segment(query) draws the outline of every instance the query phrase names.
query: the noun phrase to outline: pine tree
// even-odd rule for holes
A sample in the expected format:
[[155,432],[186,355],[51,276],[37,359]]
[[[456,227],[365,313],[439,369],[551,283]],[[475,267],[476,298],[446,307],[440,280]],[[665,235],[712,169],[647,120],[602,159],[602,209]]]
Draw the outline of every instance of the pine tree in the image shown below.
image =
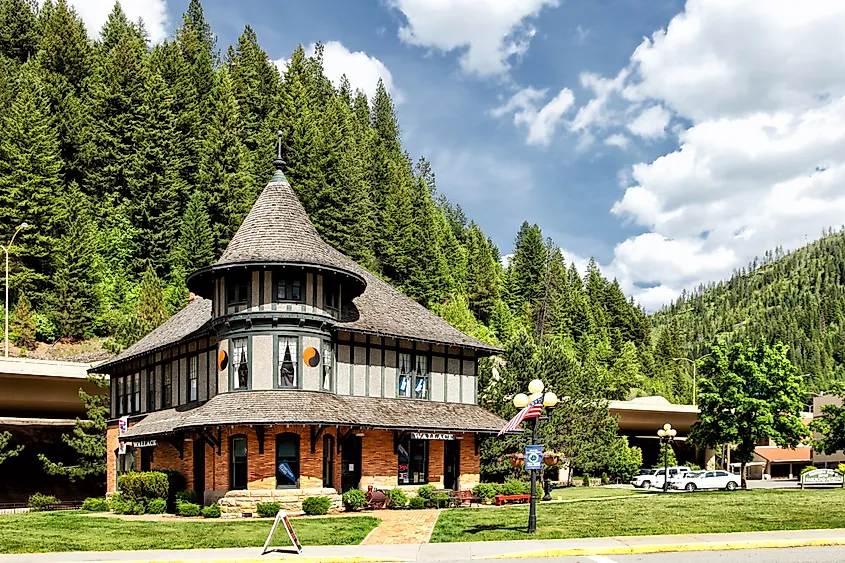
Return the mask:
[[332,97],[326,115],[326,134],[324,171],[326,181],[316,196],[316,209],[313,215],[313,222],[323,238],[333,246],[366,267],[374,266],[371,214],[367,180],[362,163],[354,142],[351,109],[337,96]]
[[214,259],[214,239],[209,216],[205,208],[205,199],[202,193],[197,191],[191,197],[182,220],[179,241],[173,261],[182,273],[188,273],[192,271],[212,264]]
[[234,94],[231,78],[225,67],[220,73],[220,81],[216,88],[215,105],[204,148],[199,173],[199,185],[209,203],[209,207],[214,233],[216,252],[222,252],[246,215],[257,197],[259,188],[250,184],[248,153],[242,141],[242,128],[237,101]]
[[4,114],[2,119],[3,131],[0,141],[0,233],[12,233],[24,221],[31,227],[21,231],[10,253],[14,266],[11,270],[10,284],[16,291],[29,294],[39,307],[51,273],[51,252],[55,245],[55,200],[61,189],[61,161],[57,136],[51,120],[43,84],[34,67],[34,63],[30,62],[21,66],[15,84],[15,96],[11,106]]
[[422,304],[428,306],[442,301],[445,297],[448,273],[448,267],[444,254],[437,241],[437,224],[435,218],[437,211],[424,181],[420,179],[415,181],[411,194],[411,219],[407,233],[400,252],[404,269],[400,273],[402,280],[402,290],[410,297]]
[[38,29],[35,4],[33,0],[1,0],[0,5],[0,54],[21,63],[25,62],[35,55],[38,47]]
[[152,264],[148,264],[141,280],[139,297],[133,311],[122,328],[119,340],[122,345],[127,346],[137,341],[157,327],[167,319],[167,312],[165,304],[164,286],[161,280],[156,274]]
[[73,340],[81,340],[90,329],[93,318],[98,309],[95,272],[95,261],[99,243],[96,226],[90,201],[75,185],[71,185],[63,196],[61,204],[62,216],[59,222],[62,234],[57,246],[55,256],[55,274],[53,280],[55,288],[51,302],[52,315],[56,320],[61,336]]
[[36,337],[35,313],[26,294],[21,294],[14,309],[11,314],[10,331],[10,337],[18,347],[27,350],[34,350],[37,344]]
[[176,149],[178,142],[178,134],[175,128],[175,119],[170,104],[170,96],[163,78],[151,72],[144,86],[143,105],[138,111],[139,119],[135,127],[135,151],[131,158],[127,175],[133,221],[138,229],[134,254],[137,260],[133,270],[136,276],[142,272],[146,260],[150,261],[160,276],[166,276],[173,266],[170,260],[173,245],[179,231],[180,197],[186,190],[181,175],[183,164]]
[[547,259],[547,254],[541,232],[537,225],[530,225],[524,221],[514,243],[514,253],[511,264],[511,285],[508,300],[510,307],[516,311],[521,311],[526,305],[533,306],[536,300],[540,297]]
[[45,471],[51,475],[64,475],[72,482],[90,477],[100,479],[105,475],[107,447],[106,432],[110,409],[109,393],[105,391],[109,386],[108,378],[94,374],[89,374],[88,381],[104,391],[100,393],[89,394],[80,388],[79,395],[86,409],[86,418],[77,418],[73,431],[62,435],[62,441],[78,453],[78,462],[73,465],[66,465],[61,462],[52,462],[43,454],[38,455],[39,459],[44,465]]

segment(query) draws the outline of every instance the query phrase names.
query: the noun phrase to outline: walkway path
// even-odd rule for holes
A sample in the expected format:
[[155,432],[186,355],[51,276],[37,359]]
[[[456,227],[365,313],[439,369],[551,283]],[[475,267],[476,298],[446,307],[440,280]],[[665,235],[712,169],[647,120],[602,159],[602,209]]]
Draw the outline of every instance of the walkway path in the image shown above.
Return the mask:
[[430,537],[441,510],[384,510],[371,513],[375,517],[381,518],[382,522],[364,539],[361,545],[418,544],[428,543]]

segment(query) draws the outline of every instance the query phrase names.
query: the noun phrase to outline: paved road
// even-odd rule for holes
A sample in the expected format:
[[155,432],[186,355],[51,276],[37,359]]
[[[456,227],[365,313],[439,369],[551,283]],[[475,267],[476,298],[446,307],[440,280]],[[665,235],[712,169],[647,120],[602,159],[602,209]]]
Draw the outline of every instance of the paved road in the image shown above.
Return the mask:
[[845,550],[841,547],[812,547],[806,548],[772,549],[723,551],[651,554],[646,555],[606,556],[589,556],[554,558],[511,559],[496,560],[497,563],[677,563],[681,560],[685,563],[839,563],[845,560]]

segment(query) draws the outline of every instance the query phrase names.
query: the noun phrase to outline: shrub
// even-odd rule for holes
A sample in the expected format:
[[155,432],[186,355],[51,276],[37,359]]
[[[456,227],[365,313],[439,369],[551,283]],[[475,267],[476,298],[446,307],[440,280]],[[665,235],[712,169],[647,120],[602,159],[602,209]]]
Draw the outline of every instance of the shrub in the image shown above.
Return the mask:
[[27,505],[33,512],[48,510],[52,509],[56,505],[60,503],[59,499],[52,495],[44,495],[40,493],[35,493],[29,497]]
[[184,502],[202,505],[203,503],[201,497],[197,491],[189,491],[186,490],[182,491],[176,492],[175,497],[176,502]]
[[162,514],[166,512],[167,504],[166,499],[162,498],[156,498],[148,501],[147,506],[147,512],[150,514]]
[[311,515],[322,515],[327,514],[329,509],[331,506],[331,501],[328,497],[322,496],[317,497],[311,497],[307,498],[302,501],[302,508],[305,513]]
[[513,479],[508,479],[501,487],[501,494],[506,495],[518,495],[530,493],[530,484],[525,482]]
[[175,512],[177,500],[176,499],[176,493],[183,491],[186,487],[186,480],[183,474],[174,470],[163,470],[162,472],[168,477],[168,484],[167,503],[169,512]]
[[494,483],[480,483],[473,488],[473,494],[481,498],[483,502],[492,502],[495,496],[502,493],[501,492],[502,487],[498,484]]
[[427,507],[428,503],[427,499],[419,496],[410,498],[409,503],[409,508],[414,509],[422,509]]
[[842,463],[838,465],[837,470],[840,473],[845,474],[845,463]]
[[82,510],[94,512],[108,512],[110,509],[108,501],[102,497],[89,497],[84,500],[82,504]]
[[407,505],[408,501],[408,497],[403,490],[397,487],[387,492],[386,496],[389,501],[389,507],[394,509],[403,508]]
[[358,489],[352,489],[342,494],[342,501],[346,510],[349,511],[359,510],[365,506],[367,502],[364,492]]
[[690,468],[690,471],[698,471],[702,470],[702,467],[694,463],[690,463],[686,465]]
[[427,502],[427,507],[432,507],[441,508],[447,506],[449,498],[449,493],[439,493],[433,495]]
[[280,503],[276,502],[271,502],[269,503],[258,503],[256,509],[257,514],[261,517],[275,517],[281,508]]
[[137,515],[142,515],[146,513],[146,506],[144,501],[126,501],[125,506],[125,510],[124,514]]
[[202,516],[205,518],[217,518],[221,517],[221,509],[219,504],[215,503],[203,508],[202,511]]
[[197,503],[183,502],[177,502],[177,513],[182,516],[189,517],[195,517],[200,515],[201,511],[200,507]]
[[127,502],[121,493],[117,493],[108,498],[109,509],[117,514],[125,514],[125,506]]
[[434,494],[435,487],[432,485],[425,485],[420,487],[417,491],[418,496],[424,499],[431,499]]
[[608,485],[609,483],[609,478],[606,472],[603,472],[600,477],[602,486],[603,485]]
[[168,495],[168,478],[166,474],[156,471],[151,471],[147,472],[131,472],[123,474],[118,477],[118,487],[126,499],[133,502],[146,501],[158,498],[166,499]]
[[582,485],[586,487],[592,486],[591,485],[591,483],[589,474],[584,474],[582,481]]
[[800,473],[802,475],[810,471],[817,469],[816,467],[812,466],[807,466],[803,468]]

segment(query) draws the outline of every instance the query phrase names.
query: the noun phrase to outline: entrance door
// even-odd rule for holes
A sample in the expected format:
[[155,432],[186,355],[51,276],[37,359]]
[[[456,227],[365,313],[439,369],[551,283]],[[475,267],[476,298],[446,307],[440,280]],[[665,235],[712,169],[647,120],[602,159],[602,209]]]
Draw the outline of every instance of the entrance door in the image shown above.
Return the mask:
[[361,438],[354,435],[349,435],[344,441],[341,450],[342,467],[341,476],[341,487],[343,493],[351,489],[359,488],[361,475],[362,443]]
[[193,474],[194,490],[202,497],[205,491],[205,459],[206,445],[204,439],[196,439],[193,443]]
[[447,489],[458,490],[459,486],[458,477],[460,473],[460,442],[456,440],[445,441],[444,452],[445,452],[444,467],[444,487]]

